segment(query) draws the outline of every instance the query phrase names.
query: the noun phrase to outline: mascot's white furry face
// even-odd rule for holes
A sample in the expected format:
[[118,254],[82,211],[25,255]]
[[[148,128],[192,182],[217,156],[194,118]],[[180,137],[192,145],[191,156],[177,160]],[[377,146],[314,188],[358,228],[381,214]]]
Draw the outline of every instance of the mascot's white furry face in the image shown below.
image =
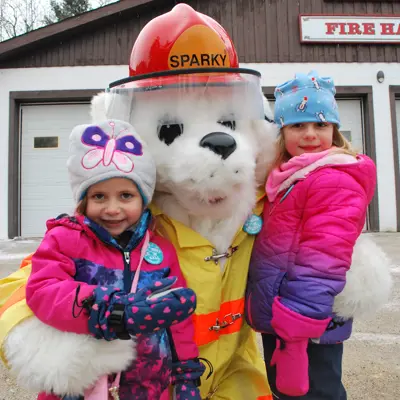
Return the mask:
[[[229,247],[231,239],[251,211],[255,203],[257,187],[264,183],[267,167],[274,157],[274,141],[278,132],[275,125],[265,120],[263,116],[272,117],[268,102],[264,99],[264,109],[262,109],[261,94],[229,87],[187,87],[183,93],[183,88],[134,93],[134,96],[121,93],[101,93],[92,100],[92,114],[94,122],[110,118],[128,119],[148,145],[155,159],[157,167],[157,180],[155,202],[164,212],[201,233],[223,251]],[[229,229],[221,229],[221,224],[228,221]],[[223,235],[227,240],[220,240]]]

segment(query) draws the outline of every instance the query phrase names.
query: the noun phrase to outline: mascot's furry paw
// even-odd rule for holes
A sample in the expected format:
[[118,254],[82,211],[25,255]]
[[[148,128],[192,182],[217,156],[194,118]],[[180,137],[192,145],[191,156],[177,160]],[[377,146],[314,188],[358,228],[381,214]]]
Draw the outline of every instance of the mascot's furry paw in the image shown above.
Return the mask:
[[357,241],[354,250],[351,267],[346,277],[346,285],[344,289],[335,299],[333,311],[339,316],[346,319],[353,318],[365,318],[378,311],[389,299],[392,283],[390,272],[391,262],[381,248],[372,240],[366,235],[361,235]]
[[30,390],[37,391],[53,392],[59,395],[76,395],[83,394],[84,390],[94,384],[101,375],[119,372],[127,368],[135,357],[135,342],[131,340],[118,340],[110,342],[95,339],[88,335],[80,335],[66,332],[62,332],[44,324],[34,316],[18,324],[5,339],[4,350],[11,372],[16,376],[18,384]]

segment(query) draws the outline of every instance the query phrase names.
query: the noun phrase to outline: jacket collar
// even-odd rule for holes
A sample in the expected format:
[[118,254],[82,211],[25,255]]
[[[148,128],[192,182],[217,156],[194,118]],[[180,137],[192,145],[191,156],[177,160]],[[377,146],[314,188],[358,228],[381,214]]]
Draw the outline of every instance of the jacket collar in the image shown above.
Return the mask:
[[131,251],[138,245],[143,238],[151,222],[152,216],[149,210],[145,210],[138,222],[133,226],[122,234],[128,235],[128,240],[125,241],[126,245],[122,247],[117,239],[111,236],[108,231],[85,216],[76,214],[75,216],[70,216],[65,213],[54,219],[47,221],[47,229],[50,230],[57,226],[65,226],[71,229],[80,230],[84,231],[89,237],[114,247],[120,250]]
[[266,187],[267,196],[269,201],[272,202],[275,200],[279,193],[288,189],[291,185],[300,180],[304,179],[311,173],[320,168],[327,166],[339,166],[347,164],[356,164],[361,160],[350,155],[327,150],[319,153],[304,153],[303,155],[294,157],[271,172],[267,180]]
[[88,218],[84,217],[83,223],[89,227],[101,241],[112,246],[125,251],[131,251],[136,248],[143,238],[148,228],[151,221],[152,216],[149,210],[145,210],[141,217],[136,224],[123,233],[128,236],[128,240],[126,241],[124,247],[119,240],[111,236],[108,231]]
[[[156,220],[156,231],[167,238],[170,237],[168,230],[170,225],[176,238],[180,248],[199,247],[209,246],[214,247],[212,243],[210,242],[200,234],[180,222],[169,217],[158,207],[154,203],[150,204],[150,209]],[[261,215],[263,208],[265,193],[263,189],[258,192],[256,205],[252,213],[256,215]],[[247,235],[242,229],[242,226],[237,232],[233,241],[235,245],[242,241]],[[163,221],[167,223],[163,225]]]

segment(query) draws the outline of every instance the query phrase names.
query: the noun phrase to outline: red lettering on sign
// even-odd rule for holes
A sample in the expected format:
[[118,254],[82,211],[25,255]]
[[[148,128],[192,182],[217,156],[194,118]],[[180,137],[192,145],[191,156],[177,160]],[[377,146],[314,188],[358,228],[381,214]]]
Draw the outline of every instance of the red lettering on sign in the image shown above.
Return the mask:
[[325,23],[327,29],[326,30],[326,34],[334,34],[336,29],[338,26],[338,24],[336,23]]
[[392,23],[381,23],[381,34],[392,35],[394,35],[394,24]]
[[375,27],[374,23],[363,23],[363,34],[366,35],[374,35],[375,33]]
[[361,35],[362,33],[360,27],[361,26],[357,23],[348,23],[349,29],[349,34],[352,35]]
[[340,34],[342,35],[346,35],[347,33],[345,27],[346,27],[346,23],[338,23],[338,24],[340,27]]
[[334,34],[336,29],[339,25],[336,23],[327,23],[325,24],[327,29],[326,32],[326,34]]

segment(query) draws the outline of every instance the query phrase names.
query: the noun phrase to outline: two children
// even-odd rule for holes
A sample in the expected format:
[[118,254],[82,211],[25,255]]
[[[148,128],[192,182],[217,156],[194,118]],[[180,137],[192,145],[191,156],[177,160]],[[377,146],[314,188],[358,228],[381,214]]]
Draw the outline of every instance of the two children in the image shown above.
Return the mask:
[[[93,336],[100,340],[136,340],[136,358],[128,369],[117,375],[106,378],[105,392],[109,389],[113,399],[152,399],[169,398],[168,392],[170,385],[174,385],[175,396],[181,399],[200,399],[198,388],[199,380],[205,368],[198,358],[198,351],[193,339],[194,334],[191,316],[196,306],[195,293],[185,285],[174,247],[166,240],[151,232],[151,214],[147,208],[154,192],[156,172],[152,157],[128,123],[116,120],[94,125],[82,125],[75,127],[70,136],[70,154],[68,168],[72,190],[77,204],[76,213],[72,217],[64,215],[47,222],[48,231],[32,259],[32,271],[26,289],[27,304],[41,321],[59,330]],[[55,399],[53,394],[40,394],[40,400]],[[104,398],[108,398],[108,393],[103,393]],[[62,398],[63,393],[55,393]]]
[[278,399],[337,400],[346,400],[346,392],[341,381],[343,342],[351,335],[352,321],[339,319],[333,312],[334,299],[343,289],[346,283],[346,273],[350,268],[354,245],[363,228],[368,206],[373,196],[376,183],[376,171],[374,163],[366,156],[357,154],[339,131],[340,122],[332,78],[322,78],[313,70],[309,75],[297,74],[294,79],[277,87],[275,91],[275,122],[280,128],[278,143],[278,154],[266,184],[267,199],[263,216],[263,227],[255,242],[250,267],[247,294],[247,320],[252,327],[262,333],[264,353],[268,377],[272,392]]

